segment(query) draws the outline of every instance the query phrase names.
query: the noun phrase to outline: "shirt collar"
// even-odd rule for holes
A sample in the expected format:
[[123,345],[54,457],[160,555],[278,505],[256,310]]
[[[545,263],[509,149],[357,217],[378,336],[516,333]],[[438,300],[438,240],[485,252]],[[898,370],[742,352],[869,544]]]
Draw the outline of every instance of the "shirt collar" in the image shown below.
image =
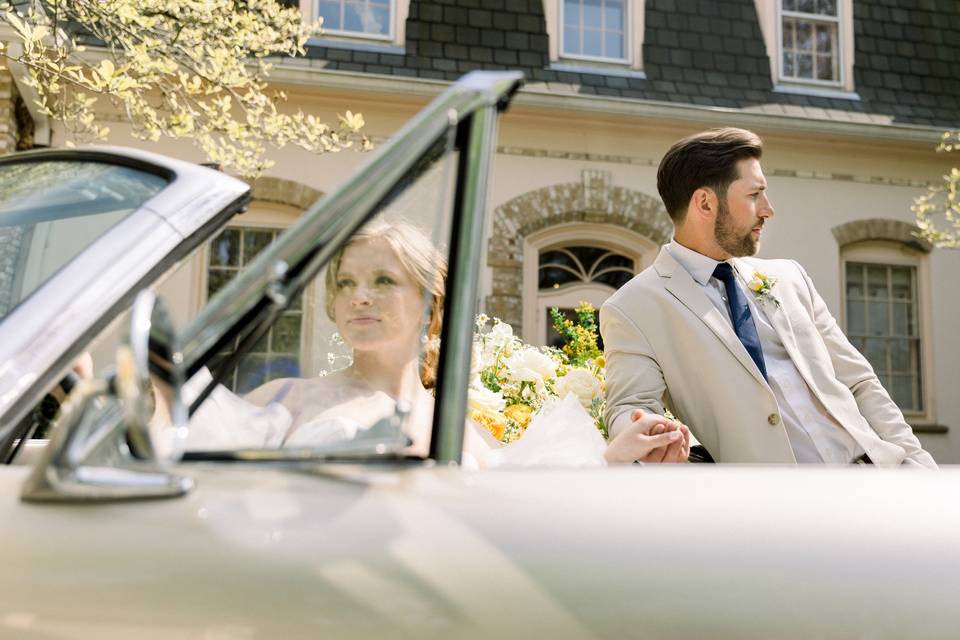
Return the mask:
[[706,286],[717,266],[720,262],[693,250],[680,244],[673,239],[667,244],[667,249],[672,257],[687,271],[696,282],[702,286]]

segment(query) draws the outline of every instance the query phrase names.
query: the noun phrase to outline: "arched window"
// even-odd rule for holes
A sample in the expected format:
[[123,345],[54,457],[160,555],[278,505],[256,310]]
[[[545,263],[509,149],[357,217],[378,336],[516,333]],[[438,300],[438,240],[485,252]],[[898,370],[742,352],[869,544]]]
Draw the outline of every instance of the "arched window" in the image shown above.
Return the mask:
[[551,227],[532,234],[526,238],[524,257],[523,316],[524,339],[533,344],[549,345],[559,338],[552,329],[549,317],[549,309],[556,307],[571,318],[578,303],[589,302],[597,311],[607,298],[653,260],[658,247],[648,239],[628,230],[610,225],[594,224],[570,224]]
[[555,306],[572,319],[575,307],[582,301],[590,302],[597,310],[607,296],[631,279],[637,271],[636,259],[605,247],[585,245],[575,245],[544,249],[540,251],[538,273],[538,297],[547,308],[543,309],[546,334],[545,344],[559,347],[563,341],[550,324],[549,309]]

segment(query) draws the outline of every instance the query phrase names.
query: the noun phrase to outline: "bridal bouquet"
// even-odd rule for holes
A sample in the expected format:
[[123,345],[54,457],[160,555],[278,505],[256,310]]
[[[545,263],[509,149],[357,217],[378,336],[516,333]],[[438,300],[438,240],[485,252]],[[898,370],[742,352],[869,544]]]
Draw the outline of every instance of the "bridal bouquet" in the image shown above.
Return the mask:
[[573,394],[590,414],[598,430],[606,437],[606,427],[603,421],[604,362],[597,344],[597,330],[592,306],[582,302],[576,309],[576,320],[567,319],[556,309],[551,309],[551,320],[556,331],[562,336],[564,343],[560,349],[545,347],[539,348],[526,344],[514,335],[512,327],[496,318],[491,319],[482,314],[477,317],[473,346],[469,392],[469,416],[503,443],[512,442],[520,438],[533,417],[553,407],[569,394]]

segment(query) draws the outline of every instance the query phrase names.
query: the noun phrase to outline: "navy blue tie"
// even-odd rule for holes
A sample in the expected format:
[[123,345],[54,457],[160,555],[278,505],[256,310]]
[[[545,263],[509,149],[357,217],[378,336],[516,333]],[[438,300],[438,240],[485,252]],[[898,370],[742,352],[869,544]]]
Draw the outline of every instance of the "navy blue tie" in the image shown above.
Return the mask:
[[734,330],[736,334],[766,380],[767,374],[759,337],[746,297],[736,281],[736,276],[731,266],[727,263],[721,262],[716,267],[712,275],[723,283],[727,293],[727,299]]

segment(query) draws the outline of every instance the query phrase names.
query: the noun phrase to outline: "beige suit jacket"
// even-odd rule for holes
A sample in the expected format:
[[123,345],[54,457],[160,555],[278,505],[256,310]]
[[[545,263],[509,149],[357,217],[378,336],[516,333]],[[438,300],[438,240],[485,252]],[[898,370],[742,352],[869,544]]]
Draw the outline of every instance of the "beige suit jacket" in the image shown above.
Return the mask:
[[[607,397],[606,419],[613,436],[629,424],[632,411],[637,408],[662,414],[665,400],[718,462],[751,463],[796,463],[774,394],[733,330],[730,321],[711,303],[702,288],[668,252],[662,248],[656,262],[619,289],[600,309],[600,328],[605,347]],[[848,341],[804,270],[793,260],[733,259],[733,265],[747,282],[757,270],[777,280],[772,292],[780,304],[764,303],[764,309],[808,387],[877,465],[913,464],[936,468],[933,458],[925,452],[865,358]]]

